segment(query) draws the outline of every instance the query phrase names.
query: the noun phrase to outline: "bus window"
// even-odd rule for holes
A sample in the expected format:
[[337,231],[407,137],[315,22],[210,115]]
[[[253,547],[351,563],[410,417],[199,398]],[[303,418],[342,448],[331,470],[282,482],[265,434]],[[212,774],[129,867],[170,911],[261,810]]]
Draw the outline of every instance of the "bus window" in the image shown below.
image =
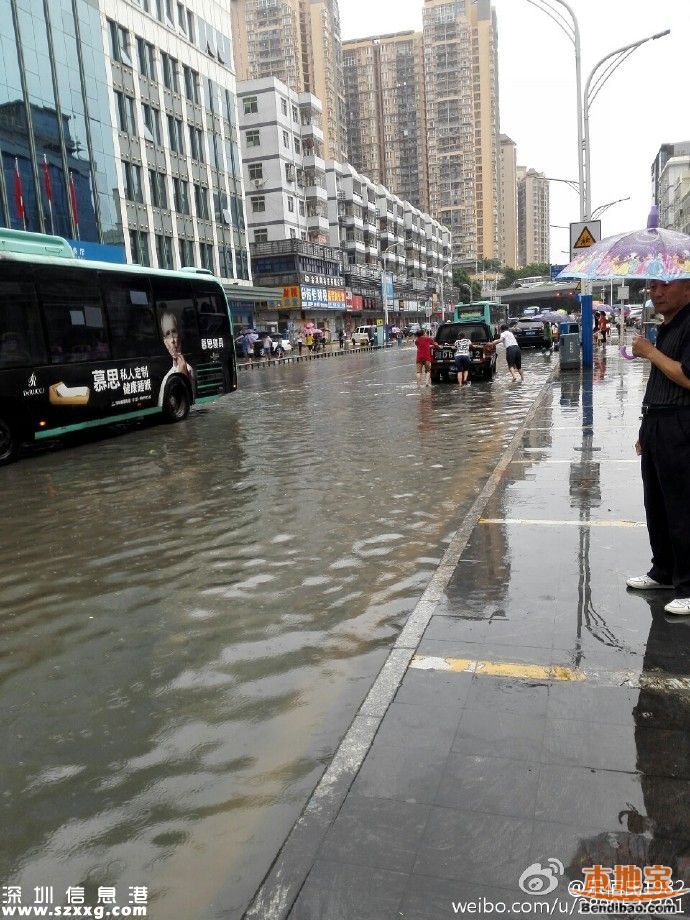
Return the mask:
[[200,337],[195,304],[189,280],[171,279],[154,276],[152,280],[153,292],[159,324],[166,313],[171,313],[177,319],[177,326],[181,339],[183,348],[193,351],[200,349]]
[[[46,353],[34,284],[8,278],[3,278],[0,282],[0,368],[17,367],[42,364],[46,364]],[[26,270],[21,272],[26,277]]]
[[224,337],[226,346],[230,344],[230,327],[227,306],[220,292],[216,289],[203,290],[195,289],[198,312],[198,319],[202,339],[208,337]]
[[140,357],[155,357],[163,354],[151,298],[148,279],[135,276],[130,277],[103,273],[100,278],[108,317],[113,358],[126,359]]
[[37,271],[38,286],[47,329],[50,358],[53,363],[66,363],[108,359],[110,354],[103,310],[96,272],[87,269],[72,271],[54,267],[45,267]]

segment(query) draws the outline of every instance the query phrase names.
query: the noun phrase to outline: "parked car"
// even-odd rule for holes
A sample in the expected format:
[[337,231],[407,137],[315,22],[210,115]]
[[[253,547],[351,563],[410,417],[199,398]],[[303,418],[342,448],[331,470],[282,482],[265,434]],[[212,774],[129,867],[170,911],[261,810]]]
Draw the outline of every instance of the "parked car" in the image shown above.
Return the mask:
[[351,339],[352,345],[366,345],[370,344],[371,339],[376,337],[376,325],[364,325],[356,328],[352,334]]
[[433,352],[431,375],[432,383],[457,380],[454,344],[458,338],[469,338],[472,343],[470,351],[470,378],[491,380],[496,375],[496,348],[491,342],[492,338],[490,328],[486,323],[478,321],[468,322],[448,322],[440,325],[436,334],[436,341],[440,347]]
[[282,333],[272,333],[270,336],[272,343],[272,356],[282,357],[283,355],[291,353],[293,349],[290,341],[286,334]]
[[542,312],[541,308],[537,306],[530,306],[524,308],[521,313],[521,319],[529,319],[533,318]]
[[511,330],[515,337],[518,344],[521,348],[528,347],[550,348],[552,343],[552,336],[549,324],[539,320],[535,320],[521,319],[513,326]]

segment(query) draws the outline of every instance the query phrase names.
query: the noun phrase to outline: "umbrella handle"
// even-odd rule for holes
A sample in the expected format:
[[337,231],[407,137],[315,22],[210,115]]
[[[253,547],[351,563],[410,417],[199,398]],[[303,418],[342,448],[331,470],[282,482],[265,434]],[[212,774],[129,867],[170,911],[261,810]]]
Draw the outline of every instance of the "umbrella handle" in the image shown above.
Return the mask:
[[620,346],[619,351],[620,355],[626,360],[634,360],[636,356],[629,351],[626,346]]

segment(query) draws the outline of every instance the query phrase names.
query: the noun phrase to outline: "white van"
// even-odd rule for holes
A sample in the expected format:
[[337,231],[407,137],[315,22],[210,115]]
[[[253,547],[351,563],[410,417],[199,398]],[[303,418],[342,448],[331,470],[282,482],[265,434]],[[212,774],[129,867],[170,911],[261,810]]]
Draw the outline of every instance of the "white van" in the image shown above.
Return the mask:
[[371,338],[376,336],[376,331],[377,327],[374,325],[364,325],[356,328],[352,334],[351,342],[353,346],[356,345],[368,345]]

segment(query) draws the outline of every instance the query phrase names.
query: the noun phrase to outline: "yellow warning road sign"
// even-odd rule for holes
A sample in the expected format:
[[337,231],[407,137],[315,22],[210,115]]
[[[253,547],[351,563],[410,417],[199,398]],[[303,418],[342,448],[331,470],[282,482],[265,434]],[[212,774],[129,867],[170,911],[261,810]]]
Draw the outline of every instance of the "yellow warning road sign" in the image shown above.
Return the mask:
[[590,248],[595,242],[595,240],[588,228],[584,227],[574,244],[574,248],[577,249]]
[[584,222],[575,222],[570,224],[571,261],[580,250],[582,250],[590,247],[601,239],[601,222],[597,220],[592,220]]

